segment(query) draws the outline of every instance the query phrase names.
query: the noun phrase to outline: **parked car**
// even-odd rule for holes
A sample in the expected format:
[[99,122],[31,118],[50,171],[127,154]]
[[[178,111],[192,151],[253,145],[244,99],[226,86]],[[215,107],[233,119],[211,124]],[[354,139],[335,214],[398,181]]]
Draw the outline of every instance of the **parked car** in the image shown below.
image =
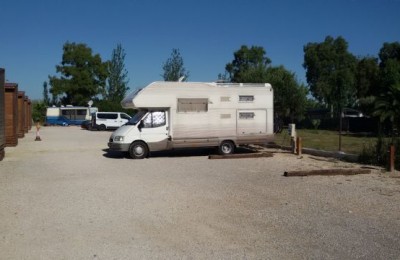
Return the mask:
[[86,120],[81,123],[81,128],[83,129],[92,130],[92,121],[90,120]]
[[344,108],[343,111],[342,117],[364,117],[363,113],[361,111],[354,109],[348,108]]
[[127,123],[131,118],[132,117],[127,114],[122,112],[97,112],[92,114],[92,126],[98,130],[103,131],[109,129],[116,129]]

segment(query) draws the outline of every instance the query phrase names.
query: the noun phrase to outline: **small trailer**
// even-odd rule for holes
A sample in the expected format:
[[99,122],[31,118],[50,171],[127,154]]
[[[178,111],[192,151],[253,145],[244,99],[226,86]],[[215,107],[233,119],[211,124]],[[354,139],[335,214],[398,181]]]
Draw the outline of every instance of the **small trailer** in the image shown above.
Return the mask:
[[82,122],[86,120],[91,120],[91,115],[99,110],[95,107],[71,106],[69,105],[64,107],[48,107],[46,113],[46,125],[60,125],[64,126],[71,125],[81,125]]
[[141,159],[149,156],[149,152],[182,148],[205,147],[218,147],[220,154],[232,154],[236,146],[252,144],[265,144],[273,139],[273,90],[271,84],[223,83],[181,82],[154,82],[144,88],[131,93],[124,98],[121,103],[122,107],[139,110],[127,124],[117,129],[111,136],[108,143],[110,150],[129,152],[131,157]]

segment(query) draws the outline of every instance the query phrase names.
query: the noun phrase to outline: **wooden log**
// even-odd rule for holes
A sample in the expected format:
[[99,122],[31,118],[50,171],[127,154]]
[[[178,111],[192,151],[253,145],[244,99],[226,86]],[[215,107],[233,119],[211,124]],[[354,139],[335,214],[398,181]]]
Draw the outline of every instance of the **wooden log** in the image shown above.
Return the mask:
[[354,169],[323,169],[315,170],[295,171],[290,171],[284,172],[284,176],[289,177],[306,176],[321,175],[325,176],[342,175],[352,175],[363,174],[367,174],[371,173],[371,169],[352,168]]
[[262,153],[254,153],[238,154],[220,155],[209,155],[209,159],[233,159],[250,158],[255,158],[268,157],[272,157],[273,155],[272,153],[264,152]]

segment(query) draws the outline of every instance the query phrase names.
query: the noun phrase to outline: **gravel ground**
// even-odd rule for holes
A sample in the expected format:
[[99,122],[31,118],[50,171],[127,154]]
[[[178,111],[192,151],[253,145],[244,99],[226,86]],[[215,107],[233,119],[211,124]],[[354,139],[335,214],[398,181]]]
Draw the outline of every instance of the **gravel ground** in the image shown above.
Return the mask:
[[0,259],[208,259],[400,259],[400,179],[377,170],[368,175],[344,176],[283,177],[285,171],[310,169],[359,167],[359,165],[304,155],[300,157],[275,150],[273,158],[209,160],[207,155],[215,151],[210,150],[158,153],[146,160],[131,160],[123,153],[107,153],[107,140],[112,132],[91,132],[75,127],[45,127],[41,129],[42,142],[34,142],[35,134],[33,130],[20,139],[17,147],[6,148],[6,157],[0,163]]

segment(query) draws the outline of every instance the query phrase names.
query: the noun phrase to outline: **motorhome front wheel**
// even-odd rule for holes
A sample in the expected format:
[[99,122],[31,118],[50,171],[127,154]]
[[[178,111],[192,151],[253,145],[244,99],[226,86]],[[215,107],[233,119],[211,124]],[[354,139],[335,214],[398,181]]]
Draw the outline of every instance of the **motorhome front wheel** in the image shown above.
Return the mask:
[[132,159],[142,159],[147,157],[149,151],[147,146],[145,143],[138,141],[133,143],[132,143],[129,149],[129,153]]

